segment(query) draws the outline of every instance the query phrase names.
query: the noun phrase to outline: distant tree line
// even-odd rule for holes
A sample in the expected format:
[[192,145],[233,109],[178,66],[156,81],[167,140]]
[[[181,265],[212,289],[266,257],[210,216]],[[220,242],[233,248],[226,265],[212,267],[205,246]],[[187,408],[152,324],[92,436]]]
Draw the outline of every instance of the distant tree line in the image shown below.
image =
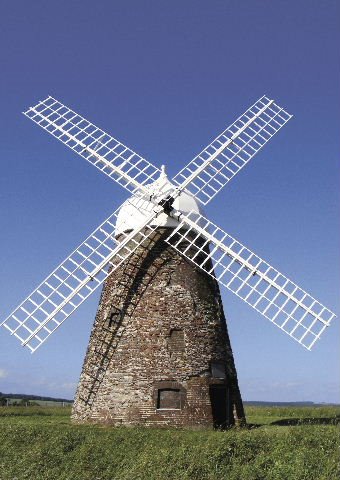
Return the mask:
[[[13,401],[11,401],[10,405],[13,406],[38,406],[39,404],[31,400],[25,399],[17,399]],[[0,396],[0,406],[6,406],[8,403],[8,399],[9,397]]]
[[3,400],[1,399],[5,399],[5,405],[6,403],[6,399],[19,399],[17,398],[27,401],[37,400],[42,401],[47,401],[72,403],[72,401],[68,399],[43,396],[34,395],[20,394],[14,394],[10,393],[10,394],[0,392],[0,404],[1,406]]

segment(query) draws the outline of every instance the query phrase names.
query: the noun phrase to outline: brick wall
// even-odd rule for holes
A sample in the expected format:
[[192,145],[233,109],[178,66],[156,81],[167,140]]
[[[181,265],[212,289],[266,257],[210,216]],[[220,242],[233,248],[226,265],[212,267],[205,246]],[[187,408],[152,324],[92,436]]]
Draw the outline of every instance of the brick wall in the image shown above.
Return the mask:
[[[103,288],[74,403],[72,417],[75,422],[93,421],[117,425],[132,425],[136,424],[166,426],[204,427],[214,426],[210,390],[212,384],[226,385],[230,394],[230,424],[244,422],[244,414],[232,352],[226,327],[219,289],[216,281],[187,261],[164,242],[168,232],[164,228],[158,230],[148,243],[140,248],[117,270],[108,278]],[[213,378],[211,371],[211,362],[225,365],[226,378]],[[177,408],[158,408],[160,396],[162,405],[167,407],[171,404]],[[160,389],[171,392],[160,393]],[[176,402],[177,394],[181,398]]]

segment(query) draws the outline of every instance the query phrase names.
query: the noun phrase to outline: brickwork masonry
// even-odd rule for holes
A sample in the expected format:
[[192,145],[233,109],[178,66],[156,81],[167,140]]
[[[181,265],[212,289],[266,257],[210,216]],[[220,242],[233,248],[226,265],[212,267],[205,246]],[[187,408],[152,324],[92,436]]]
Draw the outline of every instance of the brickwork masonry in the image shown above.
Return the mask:
[[[103,288],[74,403],[72,418],[74,422],[93,422],[118,425],[171,426],[197,428],[241,424],[245,421],[243,407],[219,289],[217,282],[173,250],[163,239],[169,234],[166,228],[158,230],[146,244],[140,247],[121,267],[108,277]],[[211,390],[214,385],[227,390],[227,418],[220,423],[215,414]],[[212,374],[212,365],[219,366],[220,375]]]

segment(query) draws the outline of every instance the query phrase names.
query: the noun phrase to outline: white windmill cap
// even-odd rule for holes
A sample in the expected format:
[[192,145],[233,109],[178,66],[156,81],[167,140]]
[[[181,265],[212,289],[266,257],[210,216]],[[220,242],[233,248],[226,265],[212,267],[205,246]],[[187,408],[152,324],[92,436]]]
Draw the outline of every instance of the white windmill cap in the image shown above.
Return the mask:
[[[147,197],[136,193],[123,203],[117,217],[115,232],[116,236],[124,232],[132,230],[142,223],[145,218],[151,214],[155,206]],[[185,214],[192,212],[202,215],[202,211],[196,199],[184,190],[174,201],[173,206],[175,210]],[[175,185],[170,182],[165,171],[164,165],[162,165],[161,173],[158,179],[147,186],[150,192],[150,196],[153,193],[162,194],[173,191]],[[165,214],[161,214],[154,218],[150,225],[154,226],[176,228],[179,222]]]

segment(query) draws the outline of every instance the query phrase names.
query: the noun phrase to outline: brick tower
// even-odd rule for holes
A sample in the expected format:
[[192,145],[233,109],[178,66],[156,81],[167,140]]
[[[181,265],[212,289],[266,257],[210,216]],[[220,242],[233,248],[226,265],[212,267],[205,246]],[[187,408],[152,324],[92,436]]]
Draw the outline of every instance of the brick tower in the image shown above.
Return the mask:
[[[90,339],[73,407],[72,417],[75,422],[86,422],[90,421],[115,425],[131,425],[223,428],[229,425],[245,423],[244,412],[218,284],[214,279],[192,264],[168,245],[165,240],[176,221],[169,218],[164,225],[160,224],[151,237],[132,254],[105,282]],[[176,209],[184,212],[193,207],[200,209],[193,198],[183,192],[177,201]],[[124,217],[129,206],[122,206],[116,226],[116,236],[120,234],[119,217]],[[164,173],[158,181],[163,183],[163,188],[172,187]]]

